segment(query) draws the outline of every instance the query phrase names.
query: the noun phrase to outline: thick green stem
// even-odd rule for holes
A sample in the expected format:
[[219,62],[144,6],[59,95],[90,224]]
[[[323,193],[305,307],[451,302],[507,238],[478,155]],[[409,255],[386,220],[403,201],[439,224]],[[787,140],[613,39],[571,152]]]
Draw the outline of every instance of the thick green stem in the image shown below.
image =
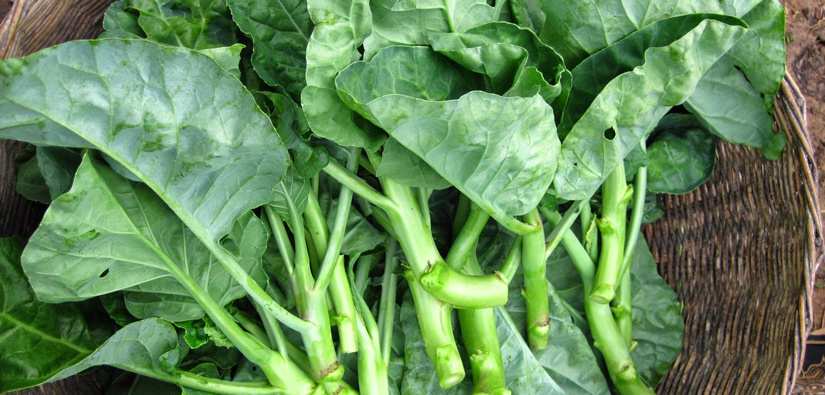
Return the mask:
[[[445,260],[448,266],[454,270],[459,271],[470,255],[475,252],[476,243],[490,216],[487,213],[476,206],[471,204],[469,210],[466,214],[465,220],[455,238]],[[458,212],[456,216],[462,215],[464,213]],[[484,273],[478,273],[479,276]]]
[[628,271],[623,274],[617,290],[616,298],[612,302],[612,311],[618,328],[628,347],[632,346],[632,302],[631,289],[630,272]]
[[[470,360],[474,383],[474,395],[508,395],[512,393],[506,387],[506,382],[501,352],[501,347],[497,332],[494,307],[484,309],[468,309],[458,310],[458,316],[462,334],[462,338]],[[481,274],[482,270],[476,258],[475,253],[471,253],[463,267],[468,274],[477,275]]]
[[536,208],[523,217],[525,222],[538,228],[537,232],[523,235],[522,250],[522,260],[524,275],[524,286],[522,292],[526,302],[526,311],[528,343],[531,349],[538,350],[546,348],[549,342],[549,301],[546,274],[545,243],[542,221]]
[[623,250],[622,237],[626,220],[626,211],[621,209],[621,203],[625,196],[628,187],[626,183],[623,164],[621,164],[608,176],[602,186],[602,210],[598,225],[600,232],[602,245],[599,257],[599,263],[593,288],[589,294],[589,298],[594,300],[598,303],[607,304],[614,299],[622,263]]
[[195,299],[217,326],[247,359],[260,367],[272,385],[283,389],[292,394],[311,394],[315,389],[316,385],[312,379],[301,373],[298,368],[262,342],[243,330],[228,313],[204,291],[190,275],[185,272],[164,253],[157,250],[158,255],[167,265],[170,272],[187,290],[191,296]]
[[313,377],[320,383],[340,381],[345,370],[339,365],[335,348],[332,338],[326,292],[314,292],[314,280],[310,266],[302,216],[298,212],[290,197],[285,195],[290,217],[292,222],[295,251],[295,266],[291,280],[298,310],[303,319],[314,324],[312,328],[300,332],[313,369]]
[[388,179],[381,179],[382,185],[386,194],[394,203],[387,212],[401,246],[416,277],[427,291],[441,301],[460,308],[480,308],[502,306],[507,300],[508,284],[503,277],[496,273],[484,276],[469,276],[458,272],[447,266],[437,249],[429,226],[425,224],[410,188],[402,186]]
[[[358,351],[358,344],[355,326],[355,308],[343,261],[343,256],[339,255],[346,229],[352,198],[352,192],[347,186],[342,186],[338,200],[338,204],[331,234],[329,231],[317,200],[312,195],[308,200],[307,208],[304,213],[317,254],[324,257],[315,284],[315,292],[326,292],[328,286],[336,318],[339,337],[339,344],[343,353],[350,353]],[[356,170],[357,160],[360,156],[360,150],[352,150],[347,171],[352,172]]]
[[443,388],[449,388],[459,383],[464,379],[465,373],[452,330],[451,317],[452,306],[435,298],[420,285],[411,271],[407,270],[404,275],[412,292],[422,338],[428,355],[435,367],[439,381],[439,385]]
[[[612,382],[622,395],[654,395],[654,391],[643,384],[631,358],[629,349],[615,321],[609,305],[596,302],[591,298],[585,297],[585,314],[596,346],[601,352],[605,360]],[[588,253],[572,232],[566,232],[562,241],[583,281],[585,295],[589,295],[593,287],[596,268]],[[562,215],[548,211],[542,211],[551,223],[559,223]]]
[[387,245],[384,271],[382,281],[382,289],[379,307],[378,326],[378,330],[380,338],[381,354],[385,367],[389,365],[393,332],[393,323],[395,315],[395,302],[397,290],[397,276],[394,272],[396,261],[395,255],[397,246],[397,242],[393,239],[386,241],[386,247]]
[[[235,395],[239,394],[252,395],[280,395],[286,393],[293,394],[282,388],[270,386],[265,382],[236,382],[204,377],[196,374],[178,369],[171,373],[163,374],[151,369],[131,369],[132,372],[159,380],[173,383],[184,387],[216,394]],[[326,392],[319,386],[315,386],[308,392],[300,393],[308,395],[322,395]]]

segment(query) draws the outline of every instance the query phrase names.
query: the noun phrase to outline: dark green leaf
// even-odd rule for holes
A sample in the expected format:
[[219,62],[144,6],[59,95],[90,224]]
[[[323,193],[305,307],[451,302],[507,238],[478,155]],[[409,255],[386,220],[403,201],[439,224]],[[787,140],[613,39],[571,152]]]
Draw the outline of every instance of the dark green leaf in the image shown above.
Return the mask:
[[562,0],[540,0],[542,8],[546,16],[540,35],[541,40],[556,49],[563,56],[568,67],[575,67],[588,56],[622,39],[631,33],[664,18],[694,13],[723,13],[718,2],[703,0],[668,0],[656,2],[649,0],[633,2],[622,2],[607,0],[589,0],[574,2]]
[[[28,146],[17,159],[18,167],[17,183],[16,188],[17,192],[29,200],[47,204],[52,201],[51,193],[38,164],[38,159],[34,154],[36,148],[33,146]],[[28,151],[32,152],[28,155],[24,156]]]
[[329,156],[323,147],[314,147],[304,140],[304,136],[308,134],[308,126],[303,112],[297,104],[290,98],[283,94],[268,92],[259,92],[266,97],[267,102],[272,108],[271,117],[278,133],[285,146],[292,154],[294,168],[304,178],[314,177],[328,162]]
[[204,320],[200,319],[198,320],[186,321],[182,321],[174,324],[179,328],[184,329],[184,339],[189,347],[192,349],[196,349],[206,344],[210,340],[205,329],[206,324]]
[[145,34],[139,25],[138,20],[138,15],[137,11],[130,11],[126,8],[131,2],[127,0],[120,0],[111,4],[104,14],[103,25],[105,31],[101,34],[100,38],[124,38],[131,39],[146,38]]
[[738,69],[733,66],[730,57],[725,57],[712,67],[699,83],[696,90],[685,103],[685,107],[699,118],[707,130],[727,141],[738,144],[761,148],[764,156],[770,159],[777,159],[785,143],[785,133],[774,133],[772,129],[773,120],[764,107],[764,100]]
[[560,197],[570,200],[580,200],[592,195],[609,173],[613,171],[633,147],[649,133],[670,108],[685,101],[706,71],[729,49],[744,32],[742,26],[733,26],[714,20],[705,20],[687,34],[667,46],[646,49],[644,64],[615,78],[606,85],[564,140],[559,159],[559,169],[555,176],[555,191]]
[[632,260],[631,273],[631,280],[633,315],[633,338],[639,344],[630,352],[643,381],[649,386],[655,388],[681,352],[685,330],[684,319],[681,314],[681,305],[673,289],[659,276],[656,264],[644,238],[639,236]]
[[164,354],[178,349],[178,338],[173,327],[169,323],[157,318],[151,318],[128,325],[119,331],[102,346],[80,362],[51,377],[50,380],[57,380],[72,376],[94,366],[107,365],[138,373],[163,377],[169,375],[168,371],[160,364]]
[[122,292],[114,292],[99,296],[102,303],[109,316],[120,326],[126,326],[138,320],[130,314],[126,305],[124,296]]
[[[237,43],[234,24],[231,19],[230,13],[225,0],[121,0],[118,8],[125,11],[132,10],[139,12],[137,20],[138,25],[148,39],[164,44],[200,50],[205,49],[229,46]],[[122,11],[116,13],[118,23],[108,27],[135,34],[136,30],[129,18],[125,17]]]
[[41,384],[65,368],[80,361],[95,349],[96,345],[80,310],[73,304],[53,305],[38,301],[27,280],[20,263],[20,240],[0,238],[0,312],[0,391],[4,393]]
[[536,0],[512,0],[508,2],[508,4],[512,10],[512,14],[517,24],[532,31],[537,34],[541,31],[546,18],[546,15],[542,9],[542,5],[540,1]]
[[683,130],[665,130],[660,132],[653,143],[648,148],[648,156],[650,160],[648,167],[648,177],[647,186],[649,190],[657,193],[684,194],[694,190],[711,177],[716,160],[716,148],[715,137],[700,127]]
[[252,63],[259,76],[270,86],[281,86],[294,97],[299,97],[305,85],[306,63],[306,50],[313,27],[307,8],[307,2],[303,0],[277,0],[255,1],[227,0],[227,2],[232,11],[233,18],[241,30],[252,39],[254,52],[252,58]]
[[[604,88],[618,76],[644,64],[646,60],[645,54],[649,49],[669,46],[689,33],[705,20],[717,20],[731,25],[742,24],[738,19],[715,14],[693,14],[669,18],[657,21],[635,32],[586,58],[572,70],[572,89],[566,102],[561,107],[565,110],[560,114],[559,129],[562,136],[566,135],[581,118]],[[695,56],[704,56],[701,51],[697,49]]]
[[529,96],[534,89],[549,103],[561,94],[565,95],[570,86],[570,73],[565,69],[563,60],[553,49],[540,42],[534,32],[510,23],[494,22],[472,28],[462,33],[431,34],[430,39],[435,50],[449,57],[464,67],[474,72],[484,74],[492,91],[510,96]]
[[650,160],[646,152],[642,149],[641,145],[638,145],[632,149],[624,159],[625,178],[629,182],[634,178],[639,168],[648,166]]
[[659,199],[657,194],[653,193],[646,193],[645,196],[644,212],[642,222],[644,224],[649,224],[654,222],[660,218],[664,215],[664,210]]
[[217,240],[229,231],[235,219],[242,214],[271,200],[271,189],[286,172],[287,154],[271,124],[239,81],[202,54],[139,40],[102,40],[98,41],[75,41],[47,49],[22,59],[10,59],[0,64],[0,138],[12,138],[37,144],[96,148],[110,156],[151,187],[199,237]]

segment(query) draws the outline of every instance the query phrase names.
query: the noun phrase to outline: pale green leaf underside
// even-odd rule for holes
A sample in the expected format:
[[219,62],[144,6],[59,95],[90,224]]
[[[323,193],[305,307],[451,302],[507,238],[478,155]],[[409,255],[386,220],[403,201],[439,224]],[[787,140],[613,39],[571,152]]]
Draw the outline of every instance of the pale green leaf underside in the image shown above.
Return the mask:
[[[23,256],[24,268],[35,291],[41,300],[55,303],[86,299],[121,290],[126,290],[126,303],[131,313],[139,318],[158,316],[175,321],[192,320],[204,316],[202,308],[171,273],[168,264],[173,263],[195,280],[201,288],[221,306],[245,295],[243,290],[171,210],[145,185],[124,179],[103,165],[96,164],[87,155],[79,169],[72,189],[53,202],[38,229],[31,238]],[[259,220],[248,214],[227,239],[245,248],[240,249],[239,264],[256,278],[262,279],[264,275],[260,263],[266,241],[266,232]]]
[[53,47],[21,59],[11,59],[0,64],[0,138],[11,138],[37,144],[95,148],[104,152],[151,187],[191,229],[216,240],[227,233],[238,216],[271,200],[271,189],[284,174],[287,164],[287,154],[268,118],[258,109],[253,98],[241,83],[204,55],[184,49],[164,46],[141,40],[76,41]]

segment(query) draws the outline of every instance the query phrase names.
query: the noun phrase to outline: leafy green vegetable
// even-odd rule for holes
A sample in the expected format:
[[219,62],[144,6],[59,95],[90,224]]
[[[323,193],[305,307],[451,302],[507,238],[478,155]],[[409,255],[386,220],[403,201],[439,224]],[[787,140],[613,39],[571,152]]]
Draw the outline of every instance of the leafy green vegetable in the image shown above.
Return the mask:
[[[559,160],[559,170],[555,176],[556,193],[563,198],[571,200],[581,199],[591,195],[599,185],[622,160],[627,152],[649,133],[670,108],[685,101],[706,71],[729,49],[744,32],[742,26],[730,25],[713,20],[705,20],[687,34],[667,46],[645,50],[645,63],[632,71],[620,75],[608,83],[568,134],[563,143]],[[711,47],[715,50],[702,50]]]
[[307,9],[307,2],[300,0],[247,1],[227,0],[228,5],[232,12],[232,17],[243,32],[252,38],[254,47],[252,63],[256,71],[265,82],[272,86],[280,85],[294,97],[298,97],[305,85],[306,59],[306,50],[313,28]]
[[0,239],[0,314],[0,369],[3,373],[0,377],[0,391],[8,392],[37,385],[66,368],[83,359],[95,349],[97,345],[93,340],[86,322],[77,306],[69,304],[58,306],[41,302],[37,300],[20,265],[21,240],[13,239]]
[[[72,190],[52,204],[37,232],[32,236],[23,258],[25,270],[39,299],[53,303],[85,299],[124,289],[126,305],[131,314],[139,318],[158,316],[171,321],[185,321],[201,318],[205,312],[170,270],[167,262],[173,262],[192,278],[220,304],[224,305],[245,295],[243,288],[233,281],[202,244],[147,186],[123,179],[104,166],[97,164],[87,156],[80,168]],[[257,281],[264,282],[260,260],[266,240],[266,232],[258,219],[251,215],[239,221],[225,243],[232,242],[239,245],[240,263]],[[99,214],[90,218],[87,213],[95,211]]]
[[716,145],[714,137],[701,128],[693,128],[682,130],[665,130],[658,134],[654,141],[648,148],[647,152],[650,159],[648,166],[648,189],[656,193],[682,194],[690,192],[709,179],[712,173],[716,159]]

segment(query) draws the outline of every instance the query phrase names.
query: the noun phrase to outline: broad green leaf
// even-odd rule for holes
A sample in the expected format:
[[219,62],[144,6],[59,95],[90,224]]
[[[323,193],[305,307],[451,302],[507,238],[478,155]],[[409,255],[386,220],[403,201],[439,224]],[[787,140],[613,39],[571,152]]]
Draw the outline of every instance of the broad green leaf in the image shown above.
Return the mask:
[[103,27],[105,31],[101,34],[100,38],[119,38],[134,39],[147,38],[138,22],[138,18],[139,14],[135,11],[130,12],[126,7],[131,3],[127,0],[120,0],[111,4],[104,14],[103,23]]
[[742,24],[738,19],[722,15],[708,14],[692,14],[663,19],[655,22],[631,34],[583,60],[572,71],[572,88],[568,98],[562,97],[567,102],[561,107],[565,110],[560,114],[559,129],[561,135],[566,135],[574,126],[588,109],[596,98],[612,80],[618,76],[644,64],[646,51],[651,48],[665,47],[682,38],[705,20],[717,20],[731,25]]
[[[341,72],[336,79],[336,85],[343,100],[348,106],[378,125],[378,121],[371,117],[368,106],[371,101],[387,95],[402,95],[425,100],[444,100],[458,98],[469,90],[461,74],[450,64],[449,60],[436,54],[429,47],[403,47],[397,46],[384,49],[369,62],[358,62],[351,65]],[[432,167],[397,141],[391,138],[385,144],[381,162],[376,170],[378,176],[386,176],[403,185],[433,189],[443,189],[450,186]]]
[[198,237],[211,243],[228,233],[235,219],[242,214],[271,200],[271,190],[286,171],[287,153],[268,119],[257,107],[253,98],[237,80],[204,55],[187,50],[139,40],[111,40],[75,41],[50,48],[24,58],[0,61],[0,138],[11,138],[37,144],[95,148],[110,156],[155,191]]
[[269,92],[260,92],[266,99],[268,104],[272,109],[270,116],[283,143],[292,155],[293,168],[303,177],[308,178],[313,177],[327,165],[330,156],[323,147],[310,145],[305,139],[309,139],[309,128],[303,112],[293,100],[284,94]]
[[537,34],[541,31],[546,18],[546,15],[542,9],[541,1],[537,0],[512,0],[507,3],[511,7],[512,14],[517,24],[532,31]]
[[370,4],[373,12],[373,26],[372,33],[364,43],[365,51],[365,59],[369,60],[382,49],[394,45],[428,45],[430,41],[429,34],[436,33],[463,32],[471,28],[496,20],[495,9],[482,0],[371,0]]
[[179,347],[177,334],[170,324],[158,318],[150,318],[129,325],[121,329],[103,345],[80,362],[52,376],[49,381],[58,380],[78,374],[89,368],[102,365],[108,365],[154,378],[167,377],[171,375],[161,362],[165,354],[177,350]]
[[252,63],[259,76],[270,86],[281,86],[294,97],[299,97],[305,85],[306,63],[306,50],[313,28],[307,9],[307,2],[303,0],[277,0],[255,1],[227,0],[228,5],[232,11],[232,17],[242,31],[252,39],[254,52],[252,58]]
[[[566,375],[571,372],[576,376],[585,376],[593,374],[592,367],[577,362],[588,359],[587,354],[579,355],[566,354],[562,355],[553,355],[548,358],[540,352],[534,355],[524,339],[522,334],[505,309],[500,307],[496,309],[496,323],[498,335],[500,341],[506,381],[506,387],[512,391],[513,395],[546,394],[566,394],[571,393],[594,394],[604,392],[574,392],[583,390],[578,383],[572,384],[568,382],[572,378]],[[575,370],[568,366],[561,366],[548,369],[548,365],[554,364],[562,360],[569,364],[571,355],[575,360]],[[600,377],[596,383],[584,383],[585,386],[597,388],[604,385],[604,379]],[[586,372],[576,371],[583,368],[589,370]],[[572,338],[577,339],[575,333]],[[595,377],[588,377],[591,381]],[[595,369],[596,374],[601,374]],[[564,344],[565,348],[570,345]],[[564,380],[559,383],[558,379]]]
[[755,89],[764,95],[767,103],[773,103],[773,96],[779,91],[779,84],[785,73],[785,20],[784,7],[776,0],[760,0],[752,7],[741,7],[734,15],[743,19],[748,25],[749,31],[727,55],[733,60],[733,64],[741,70]]
[[355,146],[375,150],[384,142],[385,135],[360,127],[354,118],[354,114],[338,97],[335,87],[335,78],[337,74],[360,56],[357,49],[371,31],[371,15],[368,0],[307,0],[307,7],[312,21],[316,24],[307,47],[306,58],[306,86],[301,94],[301,103],[310,126],[315,134],[323,138],[330,139],[343,146]]
[[121,292],[114,292],[107,294],[101,295],[99,299],[107,313],[116,323],[122,327],[130,324],[138,320],[128,311],[123,293]]
[[[204,315],[202,308],[171,271],[169,264],[173,264],[189,276],[211,297],[222,306],[245,295],[242,287],[234,281],[203,245],[147,186],[123,179],[105,166],[97,165],[87,155],[80,167],[72,189],[53,202],[38,229],[32,237],[23,256],[24,268],[40,300],[55,302],[81,300],[125,289],[126,304],[131,314],[141,318],[159,316],[175,321],[198,319]],[[250,214],[240,220],[233,231],[228,238],[238,244],[240,250],[238,262],[256,279],[263,282],[263,273],[260,261],[266,241],[266,232],[260,220]]]
[[[542,97],[549,103],[570,88],[570,73],[565,69],[563,59],[553,49],[540,42],[534,32],[510,23],[495,22],[478,26],[461,33],[430,34],[433,48],[471,71],[485,75],[493,92],[503,93],[510,91],[513,85],[519,85],[518,92],[530,92],[529,86],[539,86]],[[539,74],[545,81],[539,83]],[[511,92],[507,96],[515,95]]]
[[644,64],[611,80],[598,95],[564,140],[559,159],[559,169],[555,176],[554,187],[559,197],[570,200],[580,200],[592,195],[602,182],[632,148],[647,135],[671,107],[682,103],[689,97],[696,85],[705,73],[736,41],[745,32],[741,26],[733,26],[714,20],[705,20],[688,33],[671,44],[663,47],[650,48],[645,51]]
[[53,305],[38,301],[27,280],[20,263],[22,240],[8,239],[0,239],[0,372],[0,392],[9,392],[41,384],[65,368],[83,359],[95,349],[96,345],[80,310],[73,304]]
[[74,176],[82,158],[81,154],[73,150],[61,147],[52,147],[44,146],[42,147],[37,147],[37,156],[38,166],[49,189],[52,200],[56,198],[69,190],[73,182]]
[[709,179],[712,174],[716,160],[716,143],[715,138],[698,125],[693,127],[681,128],[665,128],[658,133],[647,152],[649,158],[647,187],[651,192],[674,194],[684,194],[694,190],[700,185]]
[[631,273],[631,280],[633,315],[633,338],[638,344],[631,352],[631,356],[635,363],[643,381],[649,386],[655,388],[681,352],[685,330],[685,323],[681,313],[681,305],[673,289],[659,276],[656,264],[644,238],[639,236],[632,260]]
[[30,200],[48,204],[58,196],[68,191],[72,184],[75,172],[81,160],[81,154],[68,148],[43,146],[38,147],[28,146],[17,158],[19,168],[17,188],[18,192]]
[[138,12],[137,22],[139,27],[144,33],[146,38],[163,44],[200,50],[204,49],[229,46],[237,43],[234,24],[225,0],[121,0],[117,7],[121,12],[112,11],[113,16],[117,16],[117,23],[109,26],[130,33],[136,33],[135,27],[131,24],[131,20],[123,15],[123,11],[133,10]]
[[374,123],[380,125],[378,120],[370,115],[369,103],[387,95],[400,95],[422,100],[437,101],[457,99],[469,90],[460,72],[452,66],[447,58],[439,55],[428,47],[414,47],[394,46],[383,50],[369,62],[356,62],[350,65],[337,76],[335,83],[340,95],[346,104]]
[[564,58],[568,67],[574,68],[587,57],[656,21],[669,17],[695,13],[714,13],[721,14],[722,10],[718,2],[706,0],[667,0],[655,2],[651,0],[645,0],[633,2],[624,2],[608,0],[587,0],[575,2],[560,0],[539,0],[546,17],[539,36],[542,41],[556,49]]
[[381,177],[387,177],[400,184],[411,187],[421,187],[431,189],[444,189],[448,188],[452,185],[442,177],[428,164],[393,138],[389,138],[384,145],[382,153],[382,159],[380,164],[376,168],[376,176]]
[[200,50],[201,53],[211,58],[222,68],[237,78],[241,78],[241,72],[239,67],[241,55],[241,51],[246,47],[242,44],[234,44],[227,47],[221,47],[205,49]]
[[764,107],[764,99],[753,87],[741,72],[730,63],[730,57],[725,57],[715,64],[698,84],[696,90],[685,103],[685,107],[698,117],[707,130],[725,140],[734,143],[761,148],[763,155],[770,159],[777,159],[785,143],[785,133],[774,133],[772,129],[773,120]]
[[[437,65],[440,61],[437,55],[425,48],[396,47],[385,50],[370,62],[355,63],[338,76],[338,86],[341,96],[364,117],[385,130],[395,139],[422,159],[445,179],[460,190],[497,219],[524,214],[536,205],[548,187],[556,167],[556,156],[559,145],[553,121],[553,110],[538,96],[529,98],[506,97],[475,91],[466,94],[455,100],[443,100],[453,89],[431,90],[432,81],[402,92],[410,91],[419,96],[409,96],[391,91],[386,95],[380,78],[357,78],[361,75],[370,76],[369,70],[391,70],[392,65],[404,64],[416,66],[400,75],[417,76],[416,80],[430,81],[426,72],[437,70],[450,71]],[[426,99],[435,96],[432,92],[440,93],[433,99]]]

